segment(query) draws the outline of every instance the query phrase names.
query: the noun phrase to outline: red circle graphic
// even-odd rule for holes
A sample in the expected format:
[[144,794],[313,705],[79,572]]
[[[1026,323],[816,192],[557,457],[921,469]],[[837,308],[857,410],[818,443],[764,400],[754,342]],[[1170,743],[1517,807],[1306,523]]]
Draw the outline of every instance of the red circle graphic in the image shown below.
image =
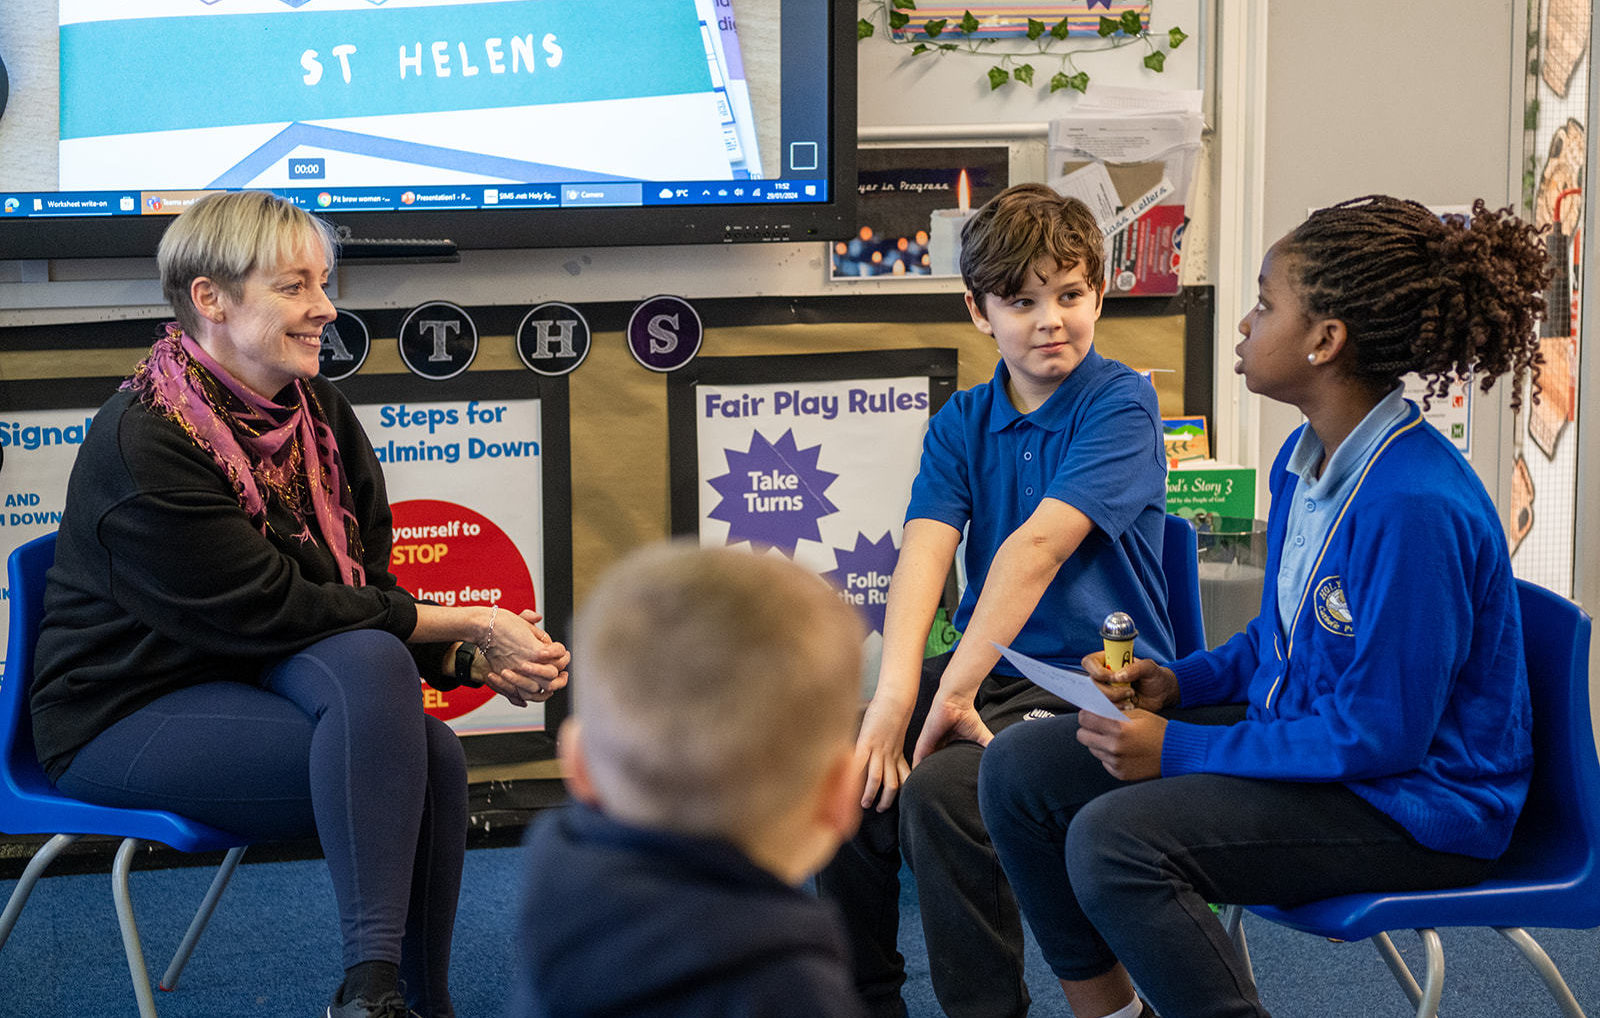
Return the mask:
[[[478,512],[456,503],[417,498],[392,504],[394,539],[389,566],[403,587],[419,598],[450,606],[499,604],[502,609],[513,612],[537,608],[532,575],[518,547],[499,527]],[[468,714],[497,695],[487,686],[481,688],[461,687],[444,693],[424,687],[428,713],[447,721]]]

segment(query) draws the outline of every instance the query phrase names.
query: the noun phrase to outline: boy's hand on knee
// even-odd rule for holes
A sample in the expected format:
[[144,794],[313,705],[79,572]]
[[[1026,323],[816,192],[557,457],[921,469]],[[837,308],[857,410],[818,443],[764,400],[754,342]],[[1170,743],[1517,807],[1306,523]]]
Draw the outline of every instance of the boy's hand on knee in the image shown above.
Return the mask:
[[1107,718],[1085,711],[1080,711],[1077,738],[1103,765],[1112,776],[1125,781],[1136,781],[1159,777],[1161,773],[1161,755],[1167,721],[1159,715],[1138,709],[1128,710],[1125,721]]
[[953,741],[969,741],[985,747],[994,737],[979,715],[973,703],[954,701],[941,696],[932,706],[914,750],[912,765],[914,767],[932,753]]
[[877,811],[882,812],[890,808],[910,771],[910,766],[904,756],[903,748],[910,712],[889,705],[875,697],[865,712],[856,748],[857,766],[866,772],[861,804],[862,808],[871,808],[876,801]]

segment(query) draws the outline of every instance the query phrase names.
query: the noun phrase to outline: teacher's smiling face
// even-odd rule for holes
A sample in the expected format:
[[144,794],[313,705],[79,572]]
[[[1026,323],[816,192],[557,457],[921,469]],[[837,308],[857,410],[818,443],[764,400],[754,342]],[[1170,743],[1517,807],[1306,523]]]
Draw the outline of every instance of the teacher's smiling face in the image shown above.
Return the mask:
[[276,265],[255,268],[232,293],[208,277],[197,277],[190,285],[190,294],[200,318],[200,334],[194,339],[242,384],[258,395],[269,400],[294,380],[309,378],[319,373],[322,328],[338,314],[325,293],[329,272],[324,246],[308,235],[296,246],[288,246]]

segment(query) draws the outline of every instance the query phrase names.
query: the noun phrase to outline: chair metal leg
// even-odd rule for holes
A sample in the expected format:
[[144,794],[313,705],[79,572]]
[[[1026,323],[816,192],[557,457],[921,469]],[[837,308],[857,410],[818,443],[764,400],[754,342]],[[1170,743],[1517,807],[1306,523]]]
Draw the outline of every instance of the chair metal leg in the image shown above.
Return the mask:
[[130,837],[123,840],[115,855],[112,873],[113,895],[124,947],[141,1018],[158,1018],[146,965],[132,907],[129,879],[133,857],[141,844],[140,839]]
[[1236,948],[1245,971],[1254,982],[1253,969],[1242,921],[1244,910],[1240,905],[1223,905],[1218,907],[1218,918],[1222,922],[1225,932]]
[[46,869],[62,851],[82,836],[74,834],[57,834],[47,841],[33,856],[20,877],[0,917],[0,949],[4,946],[36,883]]
[[158,985],[164,991],[175,990],[182,970],[210,919],[222,894],[235,870],[245,850],[244,845],[229,850],[214,877],[202,902],[172,960]]
[[1423,992],[1416,982],[1412,973],[1386,933],[1380,932],[1369,938],[1378,951],[1413,1007],[1420,1009],[1423,997]]
[[1563,1014],[1569,1018],[1584,1018],[1584,1013],[1551,959],[1533,937],[1520,927],[1495,927],[1496,931],[1518,948],[1540,976]]
[[1423,988],[1423,999],[1417,1008],[1417,1018],[1437,1018],[1444,976],[1444,959],[1441,940],[1436,930],[1431,928],[1416,930],[1424,945],[1426,972]]

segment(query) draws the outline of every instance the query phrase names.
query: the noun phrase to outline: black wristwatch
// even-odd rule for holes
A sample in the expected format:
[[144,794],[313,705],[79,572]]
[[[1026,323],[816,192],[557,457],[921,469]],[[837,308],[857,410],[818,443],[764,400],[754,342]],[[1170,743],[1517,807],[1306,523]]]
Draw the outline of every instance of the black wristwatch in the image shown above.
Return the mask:
[[474,643],[463,641],[459,645],[454,658],[454,677],[459,685],[471,687],[481,687],[483,683],[474,679],[472,675],[472,665],[478,653],[478,646]]

